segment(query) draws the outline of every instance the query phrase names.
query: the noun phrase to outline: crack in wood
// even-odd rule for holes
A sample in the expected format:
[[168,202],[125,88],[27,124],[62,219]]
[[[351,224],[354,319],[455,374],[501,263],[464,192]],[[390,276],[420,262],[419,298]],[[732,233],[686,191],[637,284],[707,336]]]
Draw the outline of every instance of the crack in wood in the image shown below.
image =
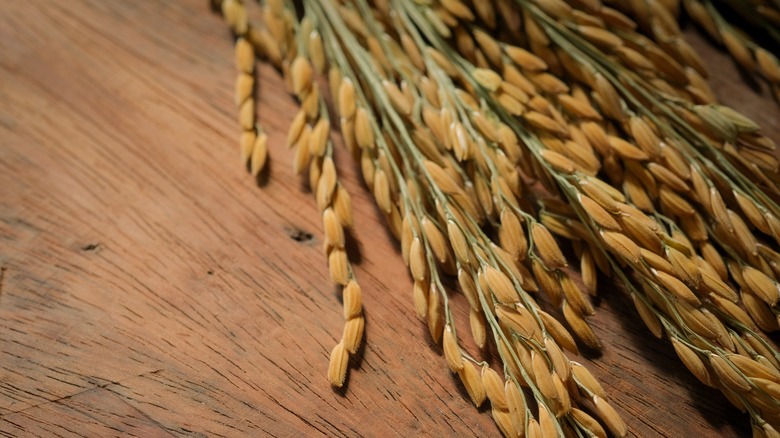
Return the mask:
[[[115,381],[109,381],[105,383],[99,384],[84,388],[76,393],[63,396],[26,407],[23,409],[0,415],[0,420],[4,420],[8,416],[21,413],[50,404],[57,404],[97,389],[105,389],[117,394],[119,394],[109,388],[111,386],[121,386],[123,382],[137,378],[142,378],[151,375],[155,375],[165,370],[161,368],[144,372],[140,374],[134,375]],[[2,267],[0,272],[4,272],[6,267]]]
[[7,270],[7,266],[3,266],[1,267],[0,268],[0,297],[2,296],[3,292],[5,279],[5,275]]

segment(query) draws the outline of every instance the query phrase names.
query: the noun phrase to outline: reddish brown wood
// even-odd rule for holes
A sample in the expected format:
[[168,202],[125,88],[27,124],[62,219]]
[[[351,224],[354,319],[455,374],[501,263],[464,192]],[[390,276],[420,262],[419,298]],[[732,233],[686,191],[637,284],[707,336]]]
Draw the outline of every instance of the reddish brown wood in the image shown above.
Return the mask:
[[[261,66],[260,116],[271,140],[270,180],[261,190],[237,164],[238,129],[232,98],[234,74],[231,36],[204,0],[157,1],[6,1],[0,14],[0,432],[5,435],[304,435],[496,435],[498,431],[487,412],[476,412],[413,312],[410,282],[398,250],[348,158],[340,156],[342,176],[354,200],[357,225],[354,235],[359,253],[357,273],[363,287],[367,326],[366,346],[352,370],[346,393],[331,390],[324,375],[329,351],[340,336],[342,318],[337,289],[331,285],[322,253],[320,222],[311,196],[290,170],[291,154],[283,148],[285,129],[296,109],[275,71]],[[629,302],[605,286],[594,325],[607,347],[600,359],[583,358],[608,389],[611,398],[636,435],[730,436],[749,432],[748,417],[735,412],[720,394],[697,383],[677,360],[669,344],[653,339],[638,321]],[[776,104],[744,87],[727,57],[695,40],[718,74],[712,80],[720,97],[756,118],[776,140],[780,129]]]

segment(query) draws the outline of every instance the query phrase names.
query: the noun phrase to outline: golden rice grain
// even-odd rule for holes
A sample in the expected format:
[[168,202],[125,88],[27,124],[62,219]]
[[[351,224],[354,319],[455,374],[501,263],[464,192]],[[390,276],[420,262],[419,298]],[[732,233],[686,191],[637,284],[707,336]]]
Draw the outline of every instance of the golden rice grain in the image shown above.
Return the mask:
[[735,292],[724,282],[716,275],[711,274],[705,270],[700,270],[701,273],[702,285],[708,292],[716,294],[733,302],[736,302],[737,296]]
[[478,297],[475,283],[470,272],[461,267],[458,270],[457,274],[460,287],[470,305],[474,309],[479,309],[481,308]]
[[780,298],[780,291],[776,282],[764,273],[751,266],[745,266],[742,270],[742,275],[746,284],[754,294],[762,299],[766,303],[771,306],[775,306]]
[[704,363],[697,353],[685,344],[679,341],[676,337],[672,337],[671,339],[675,352],[689,371],[704,384],[710,386],[714,385],[711,375]]
[[423,231],[424,231],[428,244],[439,262],[443,264],[451,257],[449,245],[445,237],[433,221],[424,216],[421,222]]
[[766,78],[775,83],[780,83],[780,63],[777,58],[773,54],[761,47],[757,47],[754,52],[759,69],[759,70]]
[[413,278],[418,281],[422,281],[426,279],[428,274],[428,269],[425,252],[425,248],[419,238],[415,237],[412,241],[409,254],[410,270]]
[[597,420],[585,412],[577,408],[572,408],[571,413],[572,418],[583,428],[595,437],[602,438],[607,438],[606,432]]
[[318,207],[321,212],[330,205],[332,200],[336,185],[338,181],[335,165],[331,157],[327,155],[322,162],[322,172],[317,185],[315,194]]
[[661,205],[666,208],[672,213],[679,216],[688,216],[694,214],[695,210],[693,206],[675,191],[666,185],[661,185],[659,188],[659,200]]
[[346,376],[347,366],[349,357],[342,341],[337,344],[333,349],[330,355],[330,360],[327,375],[331,385],[339,388],[343,386]]
[[389,184],[387,176],[382,169],[377,169],[374,174],[373,183],[373,191],[377,204],[383,212],[390,213],[392,205],[392,201],[391,197]]
[[755,201],[749,198],[744,194],[737,190],[734,190],[733,193],[741,209],[750,222],[758,229],[767,234],[771,234],[771,229],[763,213],[759,209]]
[[497,125],[494,121],[487,118],[484,113],[477,111],[471,112],[471,119],[474,123],[481,134],[488,140],[492,142],[499,142],[500,140],[497,130]]
[[640,71],[642,70],[651,71],[655,69],[655,67],[651,61],[644,55],[638,51],[626,46],[622,46],[616,49],[615,48],[615,53],[622,63],[631,68]]
[[494,71],[490,69],[476,68],[472,73],[473,78],[483,87],[487,90],[491,92],[495,92],[501,85],[502,81],[501,76]]
[[362,341],[364,331],[365,323],[364,316],[360,315],[347,320],[345,324],[342,341],[346,350],[353,354],[356,353]]
[[641,252],[640,247],[625,235],[621,233],[608,231],[601,231],[600,235],[604,242],[611,251],[621,257],[632,265],[636,265],[639,263],[641,256]]
[[661,271],[656,271],[655,274],[656,279],[660,285],[678,299],[682,300],[694,306],[699,306],[701,303],[694,293],[681,281],[677,277]]
[[512,420],[516,431],[519,436],[523,436],[525,430],[527,409],[524,397],[521,391],[515,383],[510,378],[505,383],[504,388],[505,398],[508,409],[512,417]]
[[535,418],[531,417],[527,419],[527,426],[526,437],[531,438],[549,438],[542,434],[539,422]]
[[539,406],[539,431],[540,435],[544,438],[550,438],[558,436],[558,429],[555,425],[559,423],[555,419],[554,415],[550,412],[546,406]]
[[555,375],[566,381],[568,380],[571,374],[569,362],[568,358],[565,355],[554,339],[546,337],[545,336],[543,344],[555,372]]
[[309,60],[302,56],[298,56],[293,61],[290,70],[293,91],[295,95],[301,97],[307,92],[312,85],[313,81],[313,70]]
[[406,96],[396,84],[384,79],[382,83],[384,89],[394,109],[400,114],[405,116],[410,114],[412,109],[412,103],[408,100]]
[[739,36],[732,29],[727,29],[723,32],[721,32],[722,41],[731,55],[742,67],[749,71],[755,71],[756,62],[750,52],[750,49],[741,41]]
[[573,307],[576,312],[582,315],[589,316],[594,314],[594,309],[583,293],[571,277],[565,274],[560,276],[561,289],[567,302]]
[[482,383],[488,398],[495,409],[499,409],[505,411],[509,409],[505,392],[505,384],[503,379],[498,374],[498,373],[488,366],[483,366],[481,373]]
[[444,309],[439,292],[435,286],[432,283],[428,289],[428,307],[427,320],[429,331],[434,342],[434,343],[438,344],[442,337],[444,326]]
[[598,47],[608,51],[611,51],[623,45],[622,39],[611,32],[599,27],[591,26],[577,26],[577,31],[587,40]]
[[478,29],[474,29],[473,35],[479,46],[491,64],[498,66],[502,65],[502,54],[501,49],[497,41],[487,33]]
[[349,271],[349,264],[345,250],[342,248],[333,248],[328,255],[328,261],[330,274],[332,281],[343,286],[347,284],[350,276]]
[[[494,215],[494,207],[492,191],[491,190],[486,179],[481,177],[475,177],[477,178],[473,181],[477,199],[479,204],[486,216],[493,217]],[[499,235],[501,232],[499,228]]]
[[601,120],[602,118],[601,114],[587,102],[584,102],[566,94],[560,94],[557,98],[562,107],[567,111],[580,118],[592,119],[597,120]]
[[551,301],[556,306],[560,304],[562,296],[562,291],[558,277],[557,270],[552,271],[548,271],[542,262],[535,258],[532,261],[532,269],[540,287],[547,294]]
[[239,124],[243,130],[248,131],[254,129],[255,115],[255,100],[251,97],[247,97],[244,101],[240,106],[239,113]]
[[774,381],[775,383],[780,382],[780,373],[776,368],[761,363],[751,358],[736,354],[729,354],[727,357],[740,371],[750,378],[759,378],[767,380]]
[[731,301],[716,295],[711,295],[710,299],[715,307],[729,317],[749,328],[752,330],[758,330],[759,328],[743,308]]
[[484,316],[480,310],[473,308],[470,308],[469,317],[471,331],[474,341],[478,348],[484,348],[487,340],[487,324]]
[[255,55],[254,47],[245,37],[240,37],[236,40],[235,47],[235,61],[237,69],[241,72],[248,74],[254,73]]
[[540,392],[549,400],[557,400],[558,396],[557,391],[553,382],[552,375],[549,369],[547,361],[543,355],[535,351],[531,351],[531,358],[533,374],[536,385]]
[[507,330],[511,330],[526,338],[537,337],[539,330],[535,320],[534,320],[532,315],[526,310],[521,308],[515,309],[505,306],[497,306],[495,310],[497,318]]
[[541,59],[539,57],[528,51],[519,47],[509,45],[505,45],[504,50],[506,54],[514,63],[525,71],[534,72],[543,71],[547,69],[547,64]]
[[537,253],[548,269],[555,269],[562,268],[567,266],[567,262],[560,248],[552,235],[545,226],[534,221],[531,225],[531,235],[534,247]]
[[349,320],[362,314],[362,295],[361,288],[357,282],[352,278],[344,288],[342,292],[343,298],[343,302],[344,316],[345,320]]
[[339,183],[336,188],[333,198],[332,203],[333,208],[340,222],[342,227],[352,227],[354,223],[350,196],[346,189]]
[[622,419],[617,412],[606,400],[599,396],[594,396],[593,401],[597,414],[605,424],[612,434],[618,437],[624,437],[628,434],[628,430]]
[[355,112],[354,118],[355,124],[355,139],[358,146],[362,149],[369,149],[375,147],[375,137],[372,122],[372,117],[364,107],[359,107]]
[[706,309],[694,307],[683,301],[678,301],[673,303],[676,310],[679,315],[692,331],[703,337],[713,341],[718,339],[719,335],[718,331],[719,327],[715,326],[705,313]]
[[425,66],[424,61],[417,45],[411,37],[406,32],[401,35],[401,44],[405,52],[408,56],[413,65],[419,70],[424,70]]
[[550,334],[557,344],[574,354],[578,354],[578,349],[575,340],[566,328],[556,319],[547,313],[540,310],[537,311],[543,323],[546,331]]
[[303,130],[296,144],[296,149],[293,161],[293,172],[296,174],[301,174],[306,167],[308,166],[310,158],[309,145],[309,138],[311,133],[311,129],[310,125],[306,125]]
[[601,74],[597,73],[595,76],[595,80],[594,89],[597,95],[600,97],[602,109],[607,116],[616,120],[622,121],[627,117],[621,100],[613,85]]
[[239,73],[236,79],[235,88],[235,104],[240,108],[243,103],[253,95],[254,91],[254,86],[255,80],[253,76],[249,74],[243,73]]
[[461,0],[440,0],[441,5],[450,13],[454,16],[460,19],[467,21],[473,21],[475,17],[469,6]]
[[482,275],[484,278],[489,289],[501,303],[513,303],[518,301],[519,297],[511,280],[502,272],[491,266],[485,266],[482,271]]
[[598,278],[597,267],[591,250],[584,250],[580,258],[580,270],[583,284],[587,293],[592,296],[597,295],[597,280]]
[[742,393],[750,391],[751,387],[749,382],[745,378],[732,364],[722,357],[716,354],[710,354],[709,361],[712,368],[722,384],[726,387],[738,393]]
[[481,376],[471,361],[465,361],[462,369],[458,373],[459,376],[472,401],[476,407],[481,406],[486,397],[485,389],[482,383]]
[[434,182],[444,193],[449,194],[459,193],[462,189],[454,179],[441,167],[432,161],[424,160],[423,164],[425,169],[430,175]]
[[644,52],[648,59],[653,63],[658,74],[670,87],[673,85],[688,85],[688,80],[684,68],[673,58],[668,54],[662,50],[654,46],[647,46]]
[[728,210],[729,219],[734,227],[734,237],[733,241],[740,246],[744,253],[754,256],[758,254],[757,247],[758,243],[755,236],[741,217],[731,210]]
[[447,221],[447,233],[453,250],[458,261],[462,264],[467,265],[470,263],[469,250],[469,246],[465,236],[458,225],[452,221]]
[[232,14],[232,18],[228,22],[236,35],[244,35],[248,28],[248,18],[247,14],[246,9],[243,4],[235,0]]
[[345,243],[344,232],[340,222],[333,208],[329,207],[324,210],[322,215],[323,219],[325,239],[326,244],[336,248],[343,248]]
[[631,297],[636,309],[644,323],[655,337],[660,339],[663,334],[663,327],[658,317],[644,300],[635,293],[631,293]]
[[665,184],[677,191],[683,193],[688,192],[689,188],[687,183],[673,172],[667,168],[656,163],[648,163],[647,168],[653,176],[657,179],[659,183]]
[[519,116],[525,113],[525,106],[516,98],[512,95],[508,93],[504,92],[499,92],[496,97],[497,101],[502,108],[510,114],[515,116]]
[[516,259],[524,260],[528,245],[519,217],[507,208],[504,208],[500,214],[501,225],[499,229],[499,241],[502,247]]
[[628,197],[638,209],[647,212],[654,212],[655,208],[649,193],[646,189],[647,188],[634,174],[626,174],[623,184],[623,187]]
[[540,151],[542,158],[554,169],[559,172],[567,174],[572,174],[577,170],[577,166],[572,160],[557,152],[547,149]]
[[417,316],[421,319],[425,319],[428,314],[428,303],[429,285],[427,281],[415,281],[413,287],[413,299]]
[[242,164],[246,165],[252,156],[254,150],[257,137],[255,130],[243,131],[240,137],[240,148],[241,160]]
[[[772,401],[780,400],[780,384],[774,381],[762,378],[751,378],[751,382],[768,396],[774,400]],[[770,407],[773,405],[769,405]]]
[[580,203],[586,214],[602,229],[614,231],[620,231],[622,226],[614,219],[612,215],[597,202],[590,197],[580,194],[579,197]]
[[643,250],[648,250],[656,254],[661,254],[663,250],[663,243],[655,231],[649,227],[644,221],[636,216],[628,215],[620,216],[620,222],[625,235],[636,241],[637,244],[641,246]]
[[308,42],[309,46],[309,53],[315,71],[320,74],[325,72],[327,61],[321,35],[317,30],[312,30],[309,34]]
[[572,410],[571,397],[565,384],[556,372],[553,372],[552,376],[554,385],[558,394],[557,402],[554,403],[554,413],[555,417],[560,418],[566,415]]
[[607,138],[610,146],[621,158],[641,161],[649,159],[649,155],[644,151],[638,147],[616,136],[609,135]]
[[338,103],[339,113],[341,117],[349,119],[354,115],[356,108],[356,102],[355,89],[352,81],[348,78],[343,78],[338,89]]
[[673,267],[677,276],[692,288],[697,289],[700,287],[702,280],[700,271],[696,264],[688,257],[681,252],[671,247],[666,247],[666,254],[667,258]]
[[504,63],[502,71],[502,75],[505,81],[518,87],[528,95],[533,95],[537,94],[536,86],[512,64]]
[[[286,145],[288,148],[292,146],[297,143],[299,139],[303,132],[306,121],[306,113],[300,109],[296,114],[291,123],[289,127],[286,141]],[[308,141],[304,144],[308,144]]]
[[460,350],[457,341],[450,325],[449,324],[445,326],[443,338],[443,348],[446,360],[452,372],[456,373],[463,369],[463,362]]
[[329,140],[330,130],[330,122],[326,119],[319,119],[312,129],[309,139],[309,146],[311,156],[323,156]]
[[590,327],[582,316],[578,313],[564,300],[563,307],[563,312],[564,318],[578,339],[590,348],[596,350],[600,350],[601,344],[591,327]]
[[556,95],[569,92],[570,90],[567,84],[554,75],[544,72],[540,72],[536,73],[530,73],[527,78],[542,91],[551,95]]
[[577,384],[590,396],[606,397],[606,393],[601,385],[587,368],[577,362],[571,361],[571,372]]
[[492,416],[497,425],[504,436],[509,437],[517,436],[516,428],[515,428],[512,417],[509,411],[505,409],[504,410],[493,407],[491,411]]

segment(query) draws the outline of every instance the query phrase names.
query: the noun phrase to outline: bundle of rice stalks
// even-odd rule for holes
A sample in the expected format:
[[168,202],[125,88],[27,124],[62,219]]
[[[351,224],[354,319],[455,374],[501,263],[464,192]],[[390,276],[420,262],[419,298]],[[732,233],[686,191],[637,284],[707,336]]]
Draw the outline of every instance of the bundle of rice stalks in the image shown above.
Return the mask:
[[[327,376],[333,386],[343,386],[350,354],[355,354],[363,337],[362,293],[345,246],[345,233],[353,224],[350,197],[338,177],[330,131],[339,129],[347,153],[360,163],[364,180],[397,240],[414,283],[412,294],[415,312],[428,326],[433,341],[442,344],[446,365],[459,377],[476,407],[488,401],[498,428],[507,436],[626,436],[627,429],[602,387],[585,367],[569,358],[583,347],[594,351],[603,347],[588,322],[595,312],[591,299],[606,278],[628,294],[651,334],[669,341],[685,366],[704,384],[720,390],[735,407],[749,413],[756,435],[775,436],[780,425],[780,355],[762,333],[778,330],[780,257],[780,168],[772,142],[751,119],[719,103],[707,84],[704,63],[682,36],[677,23],[680,7],[677,1],[643,0],[610,3],[597,0],[303,0],[272,0],[261,2],[262,20],[250,24],[245,3],[238,0],[212,0],[235,35],[241,159],[255,177],[262,172],[268,155],[268,137],[255,121],[255,57],[258,53],[282,71],[289,90],[301,104],[287,135],[287,146],[295,148],[294,170],[306,175],[322,216],[326,256],[333,281],[343,287],[344,333],[332,352]],[[723,19],[711,2],[684,1],[684,10],[726,47],[742,67],[759,73],[778,91],[778,59]],[[448,294],[463,293],[468,301],[470,334],[459,333]],[[731,7],[760,9],[763,28],[771,35],[776,5],[768,1],[740,5],[726,1]],[[494,368],[464,348],[462,340],[470,335],[483,354],[495,350],[500,367]]]

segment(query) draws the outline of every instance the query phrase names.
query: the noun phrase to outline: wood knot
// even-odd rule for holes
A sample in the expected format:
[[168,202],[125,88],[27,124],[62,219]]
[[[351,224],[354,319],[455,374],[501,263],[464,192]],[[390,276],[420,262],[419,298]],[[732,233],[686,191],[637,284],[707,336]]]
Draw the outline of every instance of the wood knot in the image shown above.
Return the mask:
[[313,234],[296,227],[292,226],[290,227],[285,227],[285,231],[289,237],[297,242],[301,243],[305,243],[309,242],[313,240]]
[[94,251],[98,249],[100,245],[99,243],[90,243],[81,247],[80,249],[85,252]]

